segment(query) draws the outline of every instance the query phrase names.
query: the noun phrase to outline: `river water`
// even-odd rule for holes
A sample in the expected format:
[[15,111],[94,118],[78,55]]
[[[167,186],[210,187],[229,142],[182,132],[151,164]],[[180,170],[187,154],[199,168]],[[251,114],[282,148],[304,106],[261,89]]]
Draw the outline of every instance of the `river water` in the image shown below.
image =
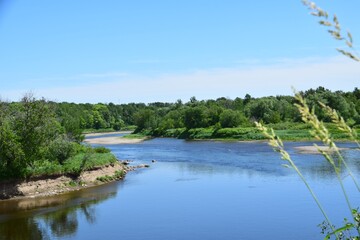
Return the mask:
[[[318,226],[324,219],[304,185],[293,170],[280,166],[285,162],[264,142],[238,142],[188,141],[173,139],[159,138],[136,144],[107,145],[118,158],[132,160],[134,165],[143,163],[150,164],[150,168],[143,169],[129,173],[124,181],[117,182],[50,198],[0,202],[0,239],[127,239],[131,240],[212,239],[302,239],[323,239]],[[340,226],[344,217],[350,217],[336,177],[327,163],[320,155],[298,153],[295,147],[312,144],[289,142],[286,147],[316,193],[334,224]],[[360,175],[360,152],[352,149],[342,151],[357,179]],[[343,179],[354,207],[360,205],[359,194],[348,175],[343,174]],[[352,143],[341,143],[341,147],[354,148]],[[45,202],[46,207],[35,207]]]

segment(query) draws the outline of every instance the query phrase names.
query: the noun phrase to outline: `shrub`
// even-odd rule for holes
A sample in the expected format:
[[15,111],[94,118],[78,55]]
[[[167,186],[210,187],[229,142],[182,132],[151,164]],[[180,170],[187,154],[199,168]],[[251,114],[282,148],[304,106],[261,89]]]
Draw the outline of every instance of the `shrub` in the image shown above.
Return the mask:
[[102,146],[98,147],[95,147],[94,150],[95,153],[110,153],[110,149],[106,148]]
[[49,144],[47,158],[51,161],[57,161],[61,164],[63,164],[65,160],[72,156],[76,153],[76,146],[75,148],[76,143],[72,142],[64,135],[60,135],[59,137],[54,140]]

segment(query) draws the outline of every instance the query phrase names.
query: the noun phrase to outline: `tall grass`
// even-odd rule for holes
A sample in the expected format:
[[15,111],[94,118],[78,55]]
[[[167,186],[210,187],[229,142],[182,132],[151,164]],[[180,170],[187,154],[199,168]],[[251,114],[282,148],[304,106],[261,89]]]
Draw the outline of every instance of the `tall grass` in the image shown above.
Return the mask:
[[[314,112],[310,110],[304,98],[299,93],[295,93],[295,97],[298,102],[296,105],[301,115],[302,119],[307,125],[311,126],[309,132],[311,136],[320,141],[328,148],[326,150],[321,148],[316,144],[314,144],[318,152],[322,154],[324,158],[331,166],[333,168],[345,199],[347,207],[352,218],[350,221],[347,220],[344,225],[338,228],[335,228],[318,198],[306,179],[291,158],[289,154],[285,149],[281,139],[272,128],[268,128],[260,123],[256,123],[257,127],[269,141],[269,145],[276,151],[280,153],[282,159],[287,162],[284,166],[294,169],[304,183],[319,208],[325,219],[325,221],[322,225],[322,230],[327,233],[325,239],[329,239],[333,236],[337,239],[359,239],[360,233],[359,229],[360,225],[360,215],[351,202],[348,196],[348,192],[343,182],[341,171],[343,168],[352,179],[359,192],[360,190],[359,185],[351,170],[348,166],[328,129],[323,122],[319,121]],[[360,146],[357,140],[357,133],[346,124],[343,118],[340,117],[336,111],[321,103],[322,108],[328,113],[337,129],[351,138],[357,145],[359,150]]]

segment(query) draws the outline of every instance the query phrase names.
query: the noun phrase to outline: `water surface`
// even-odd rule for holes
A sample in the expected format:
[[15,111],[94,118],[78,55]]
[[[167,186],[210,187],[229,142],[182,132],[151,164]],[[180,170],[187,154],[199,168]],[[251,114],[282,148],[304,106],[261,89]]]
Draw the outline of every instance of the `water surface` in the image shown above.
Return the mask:
[[[35,200],[4,202],[0,202],[0,239],[19,239],[26,234],[34,239],[44,238],[55,239],[157,239],[293,239],[321,239],[320,230],[316,225],[322,222],[323,218],[303,184],[293,170],[281,167],[284,162],[263,142],[233,142],[187,141],[172,139],[154,139],[137,144],[110,145],[108,146],[118,158],[132,160],[134,164],[144,163],[151,164],[151,168],[129,173],[124,181],[51,198],[48,207],[36,208]],[[289,142],[286,146],[318,195],[335,224],[341,224],[343,217],[348,217],[346,206],[335,177],[328,165],[320,155],[300,154],[293,148],[300,145],[311,145],[311,143],[297,143]],[[344,152],[355,175],[359,177],[360,156],[359,151],[348,150]],[[349,177],[344,174],[343,178],[355,205],[359,206],[359,194],[351,182]],[[350,143],[342,143],[343,147],[355,147]]]

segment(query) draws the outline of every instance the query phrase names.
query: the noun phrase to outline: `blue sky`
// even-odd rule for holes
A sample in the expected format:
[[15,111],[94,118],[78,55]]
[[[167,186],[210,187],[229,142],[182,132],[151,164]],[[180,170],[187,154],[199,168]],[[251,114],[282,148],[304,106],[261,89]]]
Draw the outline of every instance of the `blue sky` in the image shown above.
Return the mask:
[[[224,0],[151,0],[106,0],[102,1],[76,0],[46,1],[0,0],[0,95],[2,100],[18,100],[25,92],[32,91],[36,96],[58,101],[81,102],[111,102],[116,103],[188,100],[192,96],[202,99],[222,97],[243,97],[247,92],[255,97],[285,94],[292,94],[291,85],[299,90],[322,86],[334,90],[350,91],[359,86],[360,65],[339,55],[334,49],[344,45],[332,39],[303,5],[300,0],[254,1]],[[318,5],[332,13],[336,12],[343,28],[351,30],[355,43],[360,41],[359,15],[360,1],[354,0],[342,1],[338,0],[326,1],[317,1]]]

